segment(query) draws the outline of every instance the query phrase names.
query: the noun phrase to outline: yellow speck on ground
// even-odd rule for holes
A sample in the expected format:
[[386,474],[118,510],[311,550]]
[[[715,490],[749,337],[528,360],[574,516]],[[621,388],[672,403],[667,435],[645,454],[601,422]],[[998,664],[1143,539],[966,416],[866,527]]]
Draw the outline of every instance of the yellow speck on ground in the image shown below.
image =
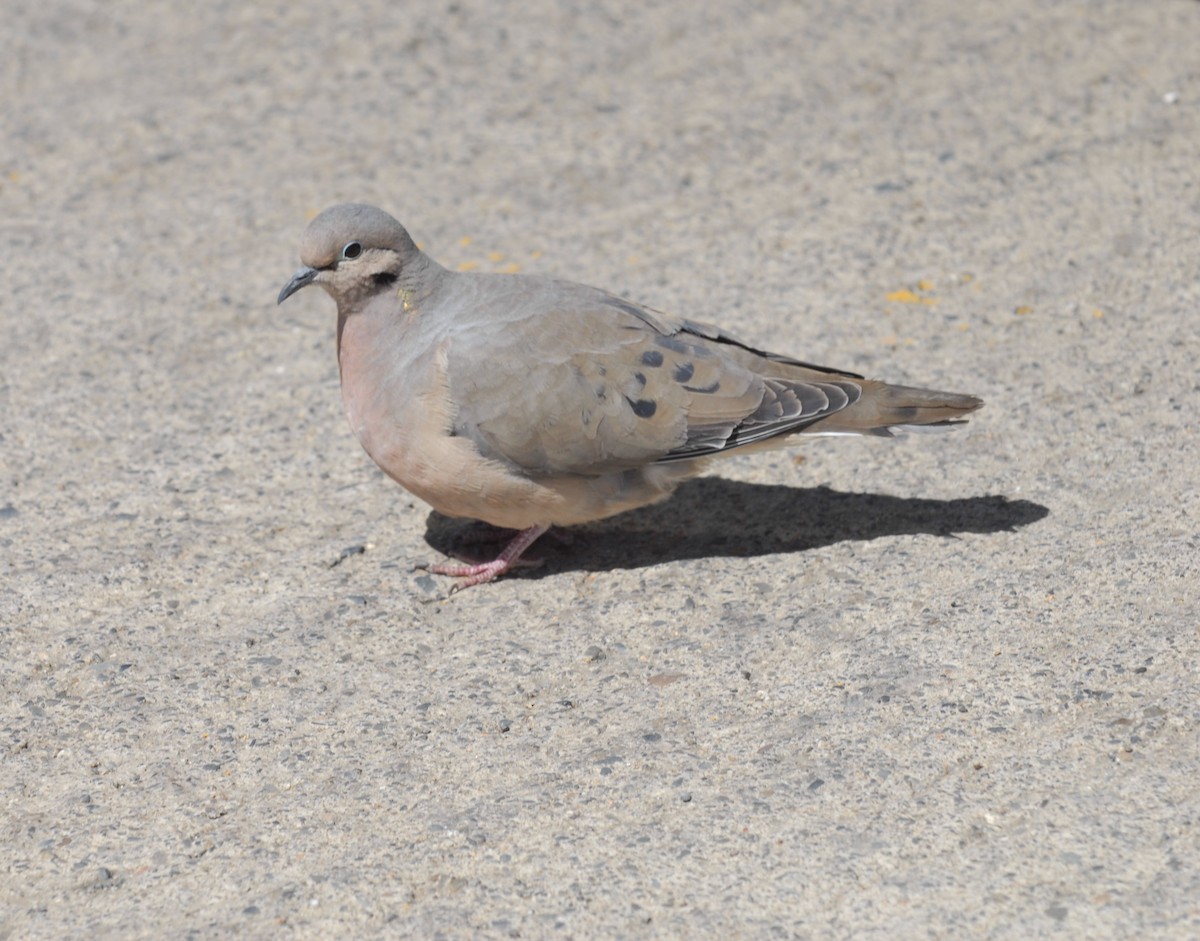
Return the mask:
[[459,245],[463,247],[469,246],[472,242],[472,238],[469,236],[464,236],[459,239]]
[[933,306],[937,303],[937,299],[930,297],[923,297],[911,290],[907,289],[902,289],[890,292],[886,295],[886,299],[892,302],[910,304],[921,304],[929,306]]
[[635,255],[630,255],[627,260],[627,263],[631,265],[635,265],[639,263],[639,258]]
[[1030,314],[1033,312],[1033,308],[1030,306],[1022,305],[1015,308],[1014,313],[1017,315],[1022,316]]
[[1097,319],[1104,317],[1104,311],[1098,308],[1092,311],[1092,316]]
[[966,284],[970,283],[974,280],[975,276],[970,273],[965,273],[961,275],[961,279],[962,283]]
[[495,251],[491,251],[493,252],[489,252],[487,256],[489,261],[493,263],[497,263],[501,261],[505,257],[503,253]]
[[934,282],[924,279],[917,282],[917,286],[918,290],[927,293],[934,291]]
[[514,274],[519,272],[521,268],[519,264],[514,262],[509,264],[500,270],[504,273]]
[[531,259],[536,261],[542,257],[543,253],[539,250],[533,250],[530,255]]
[[466,272],[474,270],[478,267],[478,263],[473,261],[466,261],[458,263],[457,269],[461,272]]
[[969,330],[969,324],[965,322],[961,322],[957,325],[957,329],[961,331],[965,331]]

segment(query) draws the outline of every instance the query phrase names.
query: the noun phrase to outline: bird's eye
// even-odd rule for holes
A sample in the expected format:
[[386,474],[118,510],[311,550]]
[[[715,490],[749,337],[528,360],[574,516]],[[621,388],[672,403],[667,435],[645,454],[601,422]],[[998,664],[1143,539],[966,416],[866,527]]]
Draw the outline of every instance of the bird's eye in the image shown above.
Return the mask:
[[345,245],[341,251],[341,259],[353,259],[359,256],[362,252],[362,247],[360,243],[356,241],[351,241]]

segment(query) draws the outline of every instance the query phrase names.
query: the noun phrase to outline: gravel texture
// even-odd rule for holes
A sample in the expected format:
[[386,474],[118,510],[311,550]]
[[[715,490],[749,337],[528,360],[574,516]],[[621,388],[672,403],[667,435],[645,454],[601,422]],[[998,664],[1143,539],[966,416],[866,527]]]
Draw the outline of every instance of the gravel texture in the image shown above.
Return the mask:
[[[0,938],[1196,938],[1200,929],[1200,4],[1190,0],[636,3],[482,2],[159,6],[50,0],[6,10],[0,42],[0,247],[4,261],[0,362]],[[965,433],[883,440],[820,439],[789,452],[733,458],[666,504],[541,541],[542,567],[445,599],[447,581],[411,569],[478,531],[432,515],[370,465],[340,415],[331,302],[316,291],[275,307],[308,218],[339,200],[370,201],[393,213],[446,265],[570,277],[725,327],[764,346],[886,379],[980,394],[988,403]]]

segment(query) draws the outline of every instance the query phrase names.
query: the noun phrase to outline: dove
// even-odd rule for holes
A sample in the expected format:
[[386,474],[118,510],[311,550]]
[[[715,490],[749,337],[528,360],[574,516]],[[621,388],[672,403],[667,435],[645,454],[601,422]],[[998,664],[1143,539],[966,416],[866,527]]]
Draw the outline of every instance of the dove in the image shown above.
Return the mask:
[[983,403],[975,396],[894,385],[756,348],[715,325],[673,316],[584,284],[526,275],[451,271],[421,251],[398,220],[374,206],[342,203],[317,214],[301,237],[301,267],[279,292],[278,304],[306,286],[319,286],[337,303],[337,352],[344,411],[362,447],[387,476],[446,516],[471,518],[519,532],[495,559],[477,564],[437,563],[428,570],[459,579],[453,590],[488,582],[517,566],[523,554],[546,530],[594,521],[666,499],[679,484],[722,455],[793,445],[800,436],[824,434],[889,436],[899,428],[952,428]]

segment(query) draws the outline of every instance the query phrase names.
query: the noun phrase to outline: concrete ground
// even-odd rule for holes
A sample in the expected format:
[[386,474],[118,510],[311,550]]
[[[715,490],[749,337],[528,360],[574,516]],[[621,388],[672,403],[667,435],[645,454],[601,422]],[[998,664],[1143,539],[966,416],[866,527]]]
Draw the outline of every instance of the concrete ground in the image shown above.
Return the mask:
[[[4,268],[0,318],[0,938],[436,937],[687,938],[1193,938],[1200,929],[1200,4],[1191,0],[636,3],[480,2],[163,6],[55,0],[8,9],[0,42],[0,243]],[[966,433],[887,440],[819,439],[788,452],[733,458],[662,505],[543,542],[543,568],[440,601],[447,583],[410,570],[463,534],[381,476],[353,440],[340,411],[330,300],[310,291],[276,308],[308,217],[349,198],[386,207],[444,264],[571,277],[725,327],[769,348],[891,380],[978,393],[988,402]]]

